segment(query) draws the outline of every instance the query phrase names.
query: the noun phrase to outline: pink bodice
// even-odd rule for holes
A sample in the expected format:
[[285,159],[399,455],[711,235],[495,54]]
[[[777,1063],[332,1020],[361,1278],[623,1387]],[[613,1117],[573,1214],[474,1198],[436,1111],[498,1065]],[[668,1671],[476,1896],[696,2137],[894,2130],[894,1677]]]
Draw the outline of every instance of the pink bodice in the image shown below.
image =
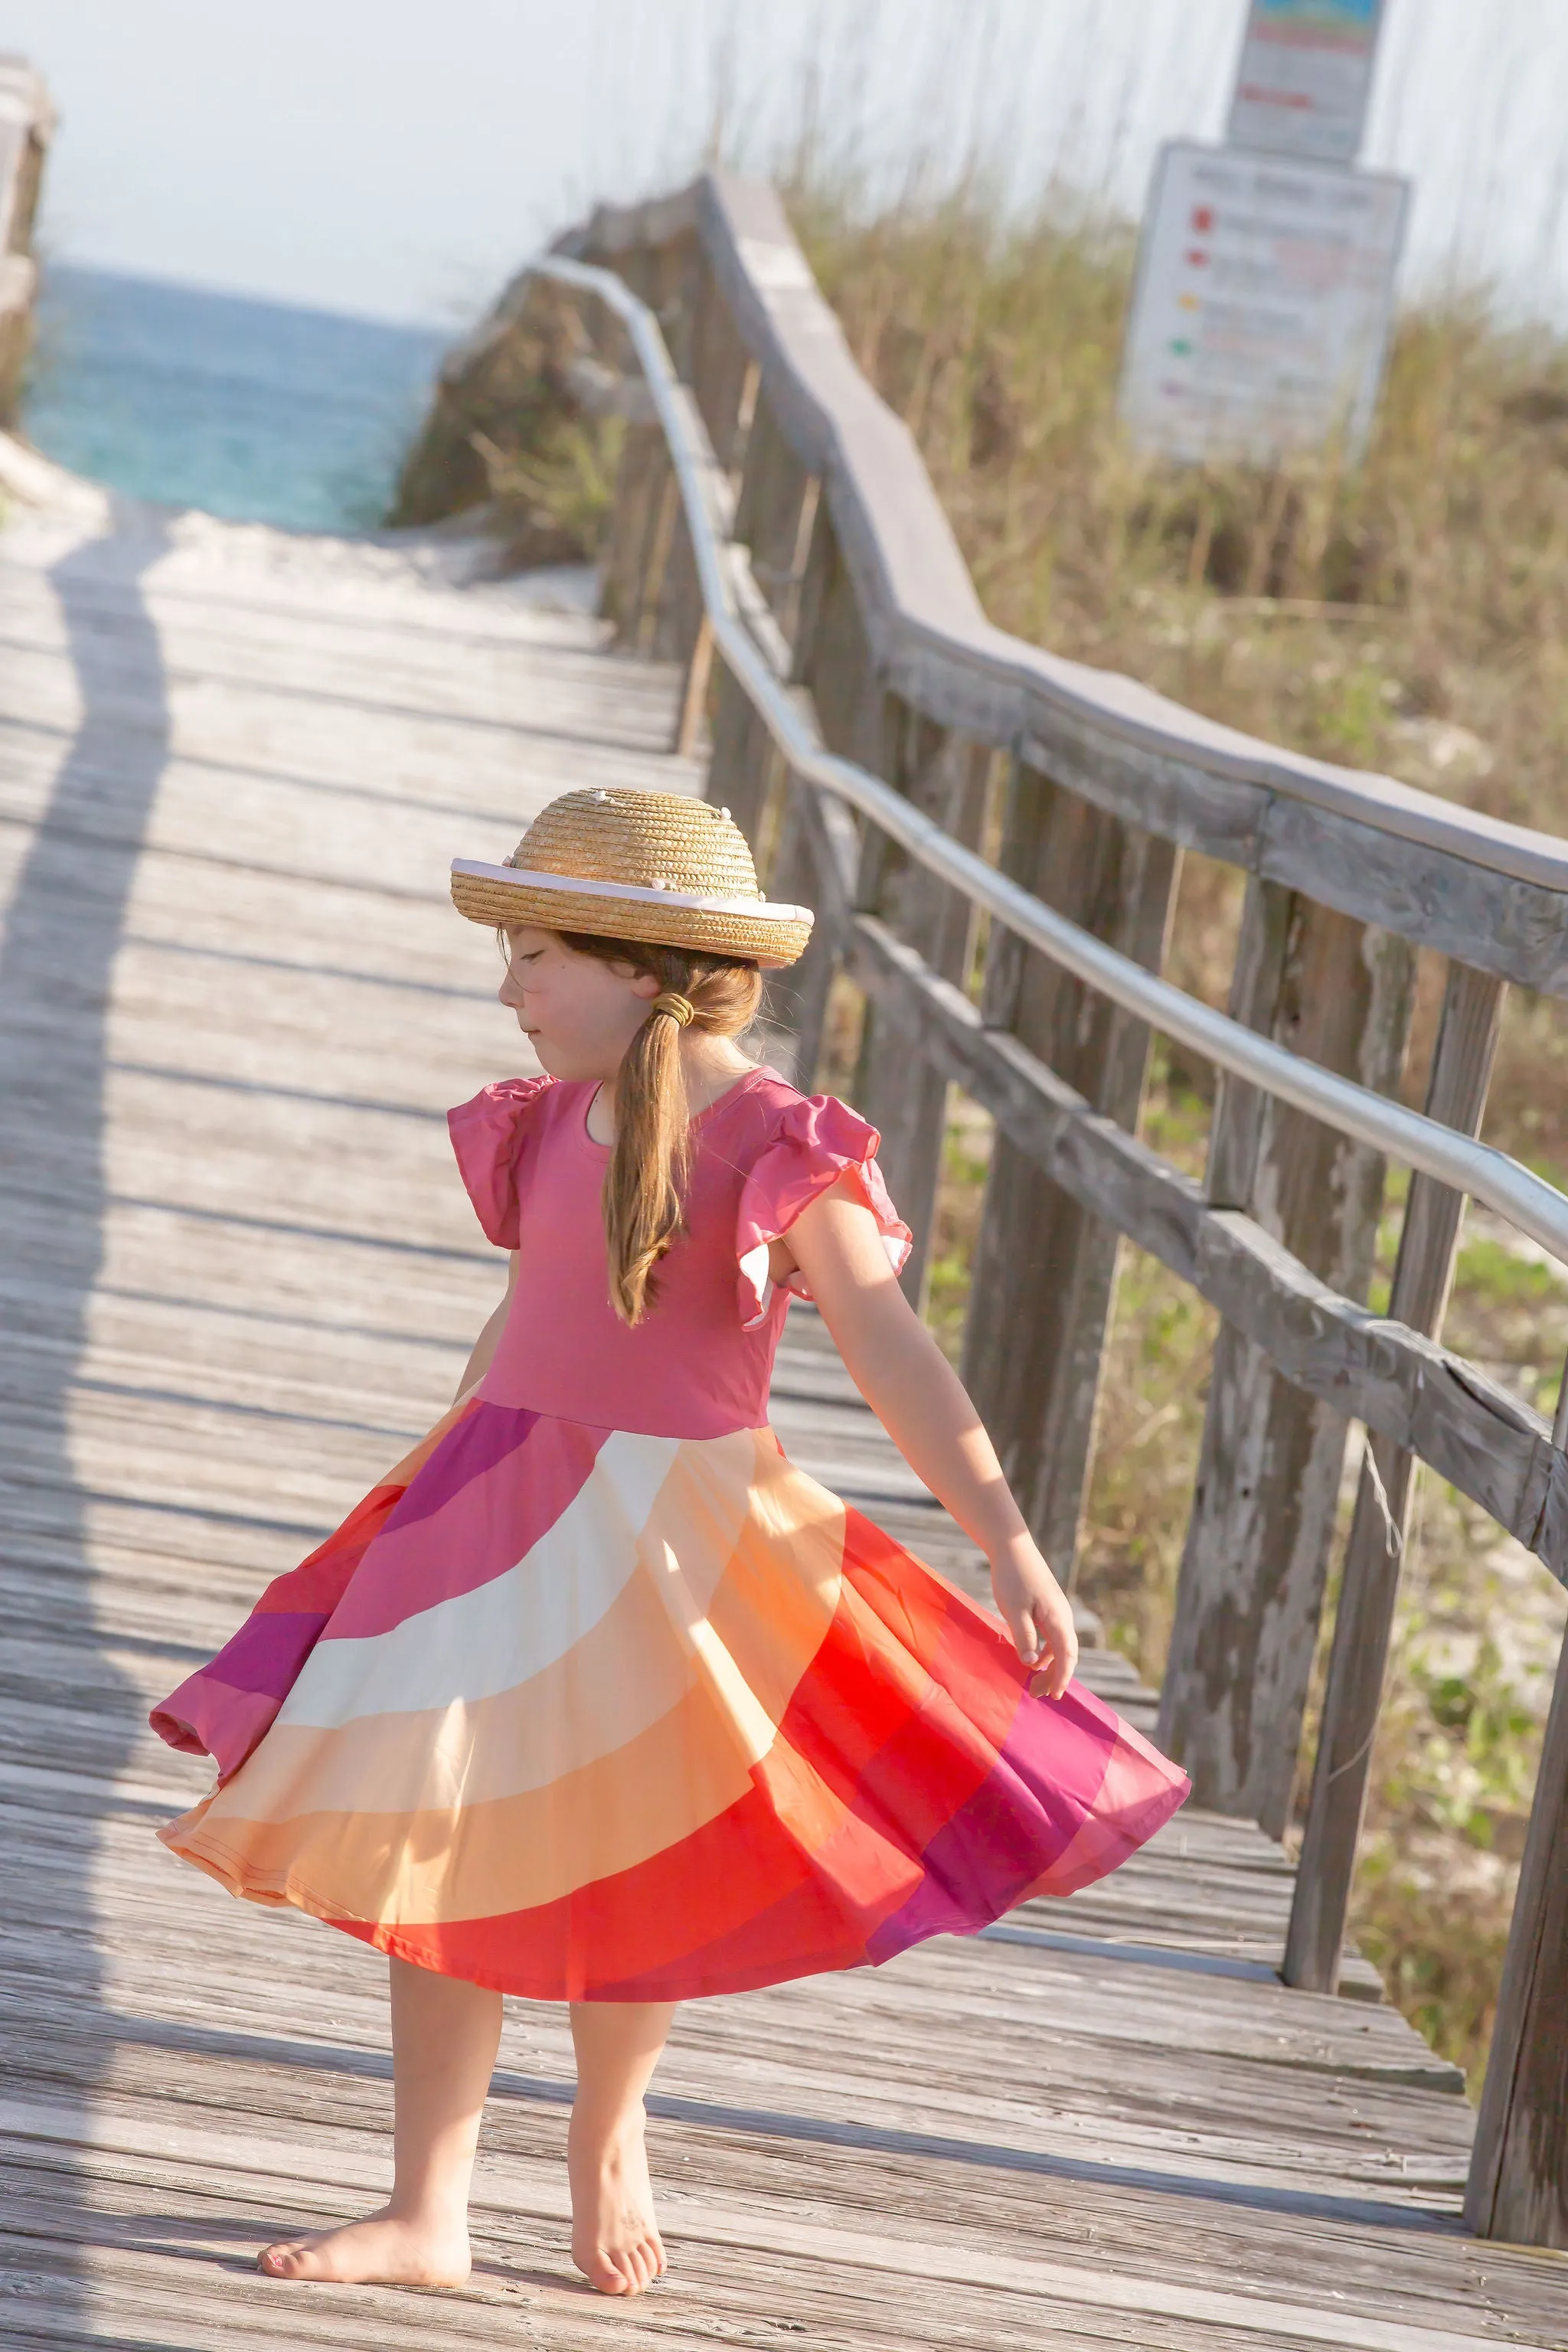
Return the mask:
[[496,1245],[519,1252],[519,1271],[507,1323],[479,1393],[488,1402],[595,1426],[659,1435],[701,1438],[765,1425],[771,1369],[789,1297],[768,1281],[768,1250],[812,1200],[846,1176],[873,1213],[895,1267],[908,1255],[910,1236],[895,1213],[876,1164],[877,1131],[833,1097],[805,1097],[770,1069],[752,1070],[696,1119],[684,1231],[659,1265],[658,1302],[636,1328],[622,1324],[609,1305],[600,1193],[611,1150],[589,1138],[586,1122],[595,1087],[539,1078],[495,1084],[447,1115],[458,1161],[484,1232]]

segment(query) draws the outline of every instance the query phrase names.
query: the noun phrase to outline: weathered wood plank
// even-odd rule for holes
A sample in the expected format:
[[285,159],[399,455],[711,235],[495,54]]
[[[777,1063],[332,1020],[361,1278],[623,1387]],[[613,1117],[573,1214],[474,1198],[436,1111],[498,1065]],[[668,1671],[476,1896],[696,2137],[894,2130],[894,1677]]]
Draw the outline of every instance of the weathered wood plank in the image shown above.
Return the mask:
[[[1185,1538],[1161,1712],[1161,1738],[1189,1769],[1201,1802],[1253,1817],[1278,1836],[1287,1819],[1336,1510],[1346,1433],[1344,1420],[1276,1371],[1267,1350],[1243,1331],[1225,1327],[1216,1338],[1194,1503]],[[1262,882],[1248,884],[1230,1007],[1232,1016],[1316,1062],[1385,1093],[1398,1081],[1413,998],[1414,961],[1406,944]],[[1215,1209],[1245,1211],[1305,1266],[1352,1302],[1365,1297],[1383,1185],[1382,1160],[1324,1126],[1227,1079],[1219,1087],[1211,1140],[1208,1198]]]
[[862,379],[771,187],[710,171],[677,197],[613,213],[602,211],[572,240],[574,251],[627,271],[676,219],[699,239],[739,334],[761,369],[766,400],[803,470],[821,477],[883,682],[934,724],[1015,751],[1114,814],[1173,841],[1236,861],[1303,896],[1534,988],[1568,994],[1568,850],[1550,836],[1497,822],[1396,782],[1290,754],[1185,710],[1129,679],[1059,659],[987,624],[947,521],[906,428]]
[[1505,1959],[1465,2210],[1466,2224],[1483,2238],[1568,2250],[1568,1648],[1565,1644],[1557,1671]]
[[[786,2324],[811,2329],[815,2342],[886,2344],[886,2299],[899,2280],[907,2314],[911,2268],[923,2278],[921,2301],[939,2340],[977,2348],[1037,2343],[1138,2344],[1153,2352],[1171,2347],[1334,2345],[1361,2352],[1477,2352],[1494,2336],[1393,2320],[1380,2336],[1362,2314],[1281,2297],[1277,2286],[1252,2293],[1202,2284],[1174,2289],[1152,2279],[1128,2279],[1090,2262],[1012,2254],[988,2271],[979,2248],[896,2227],[856,2200],[835,2212],[826,2202],[767,2231],[743,2205],[697,2188],[671,2198],[672,2236],[702,2298],[697,2308],[669,2310],[666,2297],[616,2315],[620,2331],[695,2345],[710,2334],[698,2316],[711,2294],[728,2329],[745,2329],[746,2305],[718,2288],[720,2272],[753,2280],[770,2251],[787,2258],[763,2270],[771,2304],[810,2315]],[[544,2187],[538,2164],[513,2157],[497,2165],[479,2200],[490,2242],[511,2258],[507,2271],[491,2270],[463,2294],[413,2305],[431,2320],[451,2309],[455,2326],[510,2285],[549,2322],[552,2343],[604,2342],[605,2313],[567,2292],[552,2310],[547,2291],[568,2286],[559,2250],[560,2201]],[[185,2131],[174,2145],[187,2168],[229,2185],[249,2179],[276,2213],[280,2185],[240,2144],[210,2126]],[[158,2179],[167,2166],[128,2121],[93,2156],[93,2174]],[[372,2186],[359,2148],[328,2158],[328,2190],[366,2192]],[[359,2313],[364,2326],[385,2306],[394,2320],[402,2299],[345,2289],[332,2297],[332,2312]],[[211,2326],[225,2305],[193,2263],[194,2318]],[[128,2289],[136,2274],[129,2248],[115,2265],[99,2259],[90,2268]],[[156,2270],[145,2258],[136,2307],[155,2317]],[[258,2310],[285,2315],[297,2306],[287,2288],[257,2298]],[[542,2223],[549,2254],[531,2277],[525,2248]],[[507,2201],[525,2220],[522,2233],[507,2227]],[[49,2240],[42,2231],[37,2260],[47,2261]],[[377,2342],[370,2333],[341,2340]]]
[[651,511],[662,488],[659,462],[664,445],[662,432],[655,422],[631,422],[626,425],[618,462],[610,531],[603,562],[600,609],[614,625],[618,643],[634,644],[642,604],[642,570],[649,534]]
[[[761,394],[754,392],[736,502],[734,528],[737,541],[750,551],[753,579],[777,622],[784,646],[792,645],[798,619],[800,581],[816,504],[816,484],[800,467]],[[776,824],[783,783],[783,764],[750,700],[721,665],[712,699],[709,796],[728,806],[753,847],[761,877],[775,897],[786,896],[778,886]]]
[[[1100,1359],[1111,1308],[1118,1250],[1116,1223],[1042,1175],[1004,1131],[993,1152],[964,1331],[963,1375],[1036,1538],[1066,1582],[1072,1577],[1098,1405]],[[1152,970],[1163,961],[1176,880],[1176,858],[1169,845],[1095,810],[1041,774],[1014,763],[1002,851],[1002,870],[1085,929]],[[984,1021],[1011,1034],[1102,1114],[1131,1131],[1137,1124],[1148,1058],[1149,1031],[997,927],[993,931],[984,983]]]
[[[941,1069],[920,1053],[918,1039],[900,1020],[900,1001],[867,1008],[856,1086],[857,1104],[881,1133],[880,1160],[894,1200],[915,1238],[903,1285],[916,1306],[922,1304],[930,1270],[930,1248],[947,1122],[948,1079]],[[975,917],[967,900],[900,855],[873,831],[865,844],[858,900],[877,914],[942,976],[963,986],[973,950]],[[973,848],[982,837],[993,757],[985,749],[944,734],[908,713],[894,714],[893,781],[956,839]]]
[[[795,678],[810,692],[823,740],[830,747],[883,774],[891,763],[888,701],[879,687],[852,588],[826,505],[817,505],[814,515],[794,644]],[[822,1048],[829,992],[843,956],[843,929],[830,863],[826,868],[818,849],[825,823],[842,833],[856,823],[841,806],[817,814],[817,794],[790,780],[770,895],[782,900],[816,906],[817,918],[809,946],[796,965],[770,986],[769,1003],[784,1013],[794,1034],[794,1078],[810,1093]]]
[[1103,1117],[1017,1042],[987,1030],[978,1009],[935,975],[871,918],[857,920],[849,949],[857,976],[869,992],[906,992],[918,1005],[925,1046],[994,1117],[1026,1159],[1188,1281],[1297,1385],[1417,1454],[1485,1508],[1568,1582],[1568,1458],[1553,1451],[1548,1423],[1487,1375],[1429,1340],[1342,1298],[1243,1213],[1210,1209],[1199,1186]]
[[[1334,1984],[1346,1920],[1409,1514],[1414,1457],[1382,1437],[1369,1437],[1346,1550],[1285,1970],[1288,1982],[1318,1990]],[[1501,1020],[1501,983],[1467,965],[1451,966],[1427,1089],[1426,1113],[1464,1132],[1479,1133]],[[1452,1276],[1463,1205],[1462,1198],[1418,1174],[1412,1181],[1390,1297],[1389,1316],[1427,1337],[1439,1336]]]
[[0,59],[0,90],[4,96],[6,131],[0,192],[0,424],[9,427],[15,422],[33,335],[33,311],[38,276],[32,256],[34,225],[47,152],[57,122],[44,79],[20,57]]
[[[451,2298],[349,2290],[317,2307],[246,2271],[250,2249],[282,2228],[351,2211],[385,2186],[389,2095],[382,1969],[352,1939],[230,1901],[154,1844],[151,1827],[205,1780],[142,1729],[143,1712],[304,1545],[266,1517],[288,1485],[324,1521],[355,1499],[368,1455],[440,1395],[500,1278],[443,1162],[444,1101],[515,1062],[482,941],[441,910],[439,870],[480,824],[507,849],[551,778],[508,794],[505,772],[536,691],[647,782],[693,783],[691,767],[661,757],[675,683],[603,656],[597,625],[567,615],[548,646],[510,635],[500,595],[426,588],[430,659],[407,666],[407,628],[366,629],[355,689],[349,590],[327,658],[321,579],[298,549],[259,586],[221,531],[209,570],[184,553],[136,610],[101,582],[92,636],[135,632],[200,719],[216,781],[261,728],[294,776],[353,785],[361,716],[374,783],[319,826],[315,793],[226,812],[219,782],[192,797],[187,757],[163,766],[140,832],[116,761],[163,719],[146,677],[121,661],[98,722],[95,815],[142,847],[126,888],[89,903],[128,927],[102,992],[0,992],[6,1071],[29,1073],[3,1130],[0,1305],[14,1341],[0,1372],[0,1521],[9,1643],[0,1671],[0,1974],[9,2024],[0,2269],[17,2345],[163,2341],[177,2311],[181,2343],[455,2346],[517,2333],[561,2347],[738,2340],[779,2330],[859,2352],[939,2342],[969,2352],[1092,2343],[1164,2352],[1297,2340],[1426,2351],[1547,2335],[1555,2273],[1500,2251],[1482,2286],[1452,2229],[1469,2121],[1445,2073],[1392,2011],[1286,1993],[1271,1977],[1290,1885],[1284,1857],[1248,1825],[1189,1816],[1089,1905],[1028,1907],[1002,1939],[933,1946],[899,1965],[684,2010],[654,2106],[654,2158],[679,2264],[674,2285],[631,2311],[604,2308],[568,2284],[560,2155],[571,2064],[563,2014],[514,2003],[486,2129],[475,2290]],[[964,1577],[933,1507],[903,1475],[807,1314],[781,1352],[775,1414],[784,1440]],[[0,868],[32,956],[77,952],[70,875]],[[9,686],[78,729],[58,643]],[[839,916],[851,915],[856,845],[826,827],[814,839]],[[474,790],[465,703],[495,724],[496,758]],[[21,825],[37,827],[50,784],[44,765],[13,778]],[[1143,1703],[1124,1664],[1096,1658],[1087,1676],[1130,1708]],[[16,533],[5,534],[0,591],[24,596]]]
[[745,444],[754,415],[761,374],[706,260],[701,255],[696,285],[689,366],[685,372],[720,465],[730,473],[745,455]]
[[1568,992],[1568,942],[1562,889],[1493,870],[1446,847],[1389,833],[1335,808],[1310,806],[1241,776],[1212,774],[1142,741],[1107,736],[1079,711],[1056,711],[1026,743],[1026,755],[1096,805],[1194,850],[1237,866],[1364,923],[1388,929],[1500,977],[1559,995]]

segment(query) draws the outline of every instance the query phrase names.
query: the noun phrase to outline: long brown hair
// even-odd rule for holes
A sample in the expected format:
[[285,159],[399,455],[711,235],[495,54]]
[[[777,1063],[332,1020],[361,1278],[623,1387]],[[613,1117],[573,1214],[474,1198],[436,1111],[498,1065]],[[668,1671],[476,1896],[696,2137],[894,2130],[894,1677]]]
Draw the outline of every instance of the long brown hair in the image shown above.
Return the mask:
[[[689,1114],[679,1045],[681,1024],[675,1013],[652,1010],[624,1055],[616,1077],[616,1139],[602,1195],[611,1305],[628,1326],[637,1326],[658,1298],[657,1264],[680,1233],[689,1153]],[[640,943],[598,935],[562,932],[566,946],[605,961],[627,964],[658,979],[661,993],[678,994],[691,1004],[693,1028],[719,1037],[742,1035],[756,1019],[763,984],[755,964],[656,943]]]

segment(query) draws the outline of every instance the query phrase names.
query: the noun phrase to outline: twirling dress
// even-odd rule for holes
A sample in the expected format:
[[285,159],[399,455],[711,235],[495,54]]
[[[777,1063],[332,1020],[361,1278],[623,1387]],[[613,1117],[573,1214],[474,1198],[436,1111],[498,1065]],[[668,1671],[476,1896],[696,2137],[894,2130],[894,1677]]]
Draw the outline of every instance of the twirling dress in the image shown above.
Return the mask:
[[227,1646],[153,1713],[153,1727],[175,1748],[215,1757],[215,1791],[160,1836],[240,1896],[297,1906],[408,1961],[506,1991],[545,1999],[670,1999],[728,1991],[889,1958],[932,1934],[977,1929],[1030,1895],[1067,1894],[1111,1870],[1169,1818],[1186,1792],[1184,1776],[1078,1684],[1058,1703],[1036,1697],[1001,1624],[788,1461],[765,1423],[770,1370],[789,1299],[768,1284],[768,1244],[841,1175],[857,1184],[898,1264],[910,1246],[875,1165],[876,1133],[836,1099],[803,1097],[769,1070],[747,1075],[696,1121],[685,1233],[663,1261],[658,1307],[630,1329],[608,1307],[599,1194],[608,1153],[586,1130],[592,1087],[531,1079],[493,1086],[449,1116],[459,1166],[488,1237],[521,1255],[510,1316],[488,1373],[302,1566],[275,1580]]

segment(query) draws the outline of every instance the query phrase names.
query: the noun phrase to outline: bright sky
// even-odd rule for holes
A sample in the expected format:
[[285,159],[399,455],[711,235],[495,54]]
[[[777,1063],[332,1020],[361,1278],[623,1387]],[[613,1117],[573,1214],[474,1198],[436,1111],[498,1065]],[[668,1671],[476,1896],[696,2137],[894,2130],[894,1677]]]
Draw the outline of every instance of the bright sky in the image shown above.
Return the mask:
[[[243,10],[216,0],[6,0],[0,42],[30,57],[49,79],[63,118],[45,199],[46,247],[63,257],[384,316],[445,320],[474,312],[534,246],[599,197],[642,194],[686,177],[718,117],[762,160],[813,100],[828,141],[883,178],[978,148],[1007,158],[1019,194],[1062,169],[1137,210],[1158,140],[1220,131],[1245,0],[278,0]],[[1495,277],[1516,306],[1568,314],[1568,7],[1560,0],[1390,0],[1365,163],[1415,174],[1411,278],[1462,268]]]

